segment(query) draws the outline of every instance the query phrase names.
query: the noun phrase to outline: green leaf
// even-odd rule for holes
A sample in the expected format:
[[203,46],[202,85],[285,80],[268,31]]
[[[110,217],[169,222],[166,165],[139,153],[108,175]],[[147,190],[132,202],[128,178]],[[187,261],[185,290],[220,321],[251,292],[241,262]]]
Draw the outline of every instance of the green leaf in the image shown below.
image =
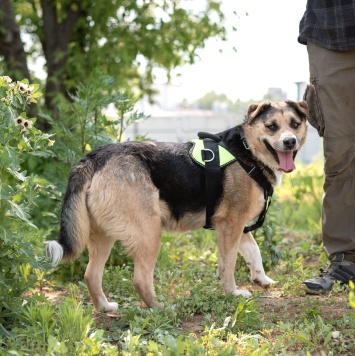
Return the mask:
[[13,187],[9,185],[0,185],[0,200],[10,200],[13,198],[14,192],[15,194]]
[[17,146],[20,151],[29,151],[33,148],[31,146],[27,140],[22,139],[18,144]]
[[8,166],[7,170],[10,174],[16,178],[21,181],[25,181],[28,177],[26,175],[27,171],[23,171],[21,172],[15,171],[9,167]]
[[330,331],[327,335],[324,341],[324,345],[326,346],[328,344],[332,337],[332,332]]
[[1,166],[9,167],[10,168],[14,171],[16,171],[20,170],[20,164],[22,160],[20,158],[17,151],[12,147],[8,145],[6,145],[1,153],[1,149],[0,147],[1,162]]
[[302,342],[311,346],[317,346],[312,342],[310,340],[310,336],[305,333],[301,331],[299,331],[296,336],[297,339]]
[[20,219],[25,222],[30,226],[36,229],[38,228],[30,221],[28,219],[26,214],[21,207],[17,204],[11,201],[9,201],[7,202],[11,205],[13,213]]

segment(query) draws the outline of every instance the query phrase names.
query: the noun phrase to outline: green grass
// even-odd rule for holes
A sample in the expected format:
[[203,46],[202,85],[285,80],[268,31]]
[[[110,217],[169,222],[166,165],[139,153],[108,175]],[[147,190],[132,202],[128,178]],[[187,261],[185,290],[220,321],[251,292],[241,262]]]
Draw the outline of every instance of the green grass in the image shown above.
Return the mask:
[[257,233],[257,238],[261,246],[269,276],[279,282],[268,289],[251,284],[247,267],[241,257],[237,261],[236,278],[239,286],[253,291],[253,298],[247,300],[242,298],[224,294],[217,277],[217,263],[218,255],[215,232],[200,230],[187,234],[163,236],[161,250],[155,272],[157,298],[166,304],[164,310],[142,308],[140,299],[131,282],[133,271],[132,260],[123,255],[119,247],[115,248],[105,272],[103,286],[109,298],[119,304],[118,316],[93,315],[91,302],[82,278],[87,257],[83,256],[80,260],[70,265],[62,265],[56,270],[40,276],[37,289],[28,297],[17,327],[11,330],[11,337],[3,337],[0,344],[0,355],[172,355],[322,355],[352,355],[355,351],[355,312],[348,304],[349,291],[337,286],[328,296],[307,296],[301,288],[301,281],[317,273],[318,268],[327,263],[320,242],[320,203],[322,191],[321,161],[285,177],[283,185],[276,189],[277,199],[273,204],[267,218],[267,225]]

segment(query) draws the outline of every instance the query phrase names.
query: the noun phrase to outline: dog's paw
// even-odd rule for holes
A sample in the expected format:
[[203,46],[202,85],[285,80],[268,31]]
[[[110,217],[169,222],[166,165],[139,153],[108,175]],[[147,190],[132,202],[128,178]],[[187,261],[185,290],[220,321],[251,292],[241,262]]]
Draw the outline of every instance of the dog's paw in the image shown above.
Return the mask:
[[118,309],[118,303],[114,302],[106,302],[108,303],[104,303],[106,304],[99,309],[103,310],[105,312],[116,312]]
[[266,287],[272,284],[278,283],[277,282],[265,275],[262,277],[260,277],[260,276],[254,279],[253,278],[253,282],[258,284],[264,287]]
[[159,302],[155,301],[154,301],[150,307],[153,308],[164,309],[164,303]]
[[117,317],[118,305],[118,303],[114,302],[106,302],[103,304],[99,306],[101,307],[96,307],[93,312],[93,315],[99,315],[104,314],[108,316],[115,317]]
[[140,302],[140,306],[143,308],[153,308],[164,309],[164,303],[158,302],[154,300],[154,301],[149,304],[151,305],[146,304],[143,300]]
[[252,293],[247,290],[237,290],[237,289],[233,291],[232,294],[236,296],[243,296],[245,298],[250,298],[252,295]]

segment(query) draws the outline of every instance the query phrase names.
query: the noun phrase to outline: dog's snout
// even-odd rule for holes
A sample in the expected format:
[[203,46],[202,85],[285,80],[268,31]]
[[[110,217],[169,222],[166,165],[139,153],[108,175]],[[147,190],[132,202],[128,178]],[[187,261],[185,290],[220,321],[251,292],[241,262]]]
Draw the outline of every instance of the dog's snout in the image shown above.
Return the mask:
[[289,149],[291,149],[295,147],[296,143],[296,138],[292,137],[288,137],[283,140],[284,145]]

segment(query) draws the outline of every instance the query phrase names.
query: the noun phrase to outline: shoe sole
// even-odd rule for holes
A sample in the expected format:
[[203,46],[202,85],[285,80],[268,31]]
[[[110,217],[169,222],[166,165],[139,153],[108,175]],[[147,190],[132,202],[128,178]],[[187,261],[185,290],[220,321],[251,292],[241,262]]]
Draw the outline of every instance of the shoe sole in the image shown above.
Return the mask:
[[302,284],[300,288],[308,294],[315,295],[322,295],[327,294],[331,291],[329,290],[323,290],[325,289],[315,290],[310,289],[304,284]]

